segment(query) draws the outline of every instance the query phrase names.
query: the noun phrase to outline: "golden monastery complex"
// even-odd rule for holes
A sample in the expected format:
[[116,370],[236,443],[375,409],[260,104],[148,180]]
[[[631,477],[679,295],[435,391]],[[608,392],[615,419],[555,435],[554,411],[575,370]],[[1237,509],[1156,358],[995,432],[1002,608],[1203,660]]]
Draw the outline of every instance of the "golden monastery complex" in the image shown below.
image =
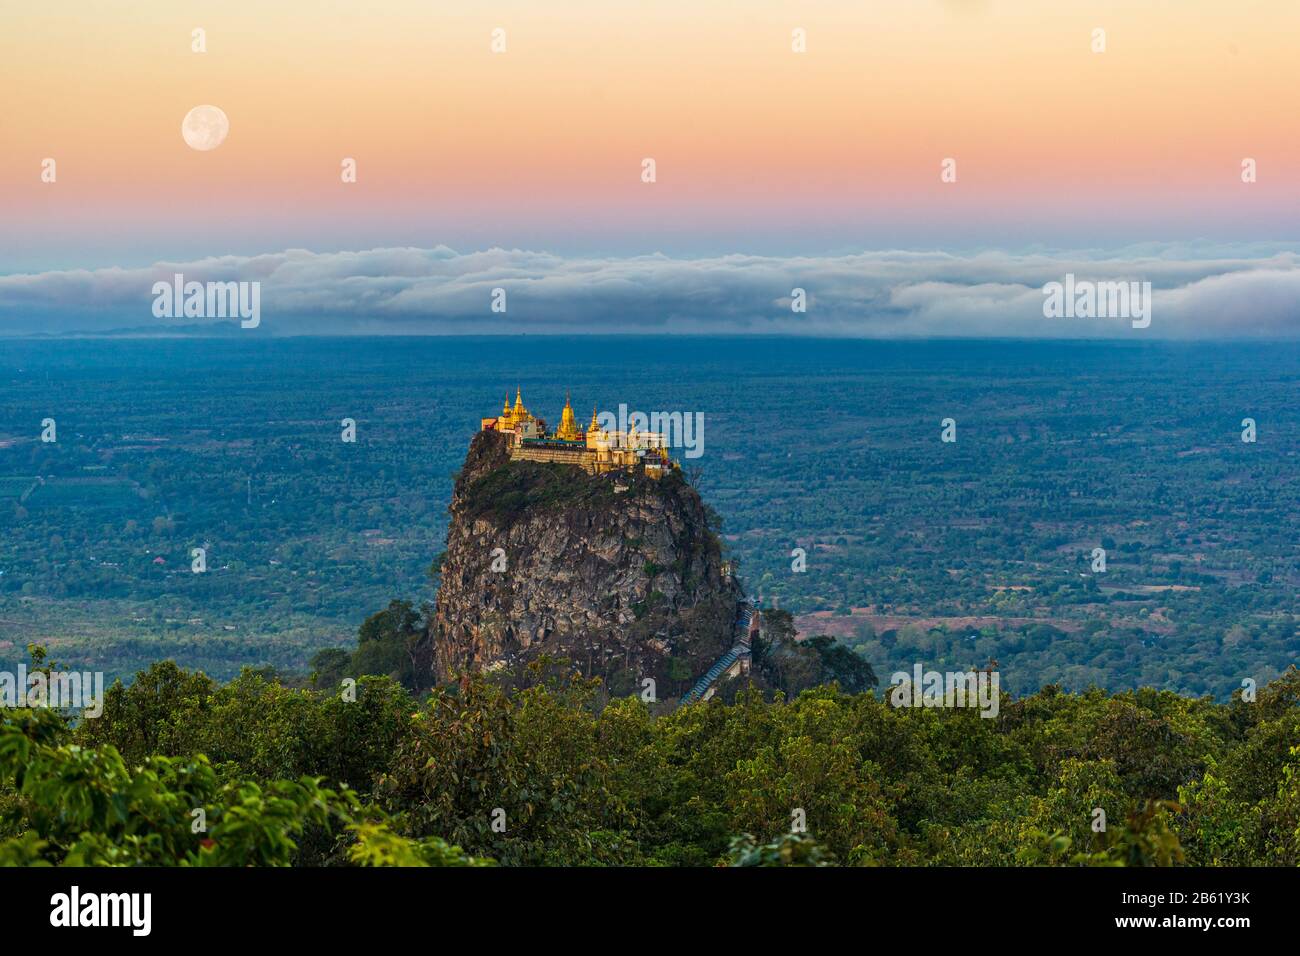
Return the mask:
[[512,408],[507,395],[499,416],[481,419],[481,430],[500,432],[508,437],[511,460],[525,460],[571,464],[581,467],[591,475],[644,466],[647,475],[658,478],[679,465],[669,457],[667,435],[648,431],[638,431],[634,424],[628,432],[603,430],[594,408],[591,423],[584,429],[577,421],[567,395],[559,426],[554,433],[548,433],[545,421],[532,415],[522,401],[521,390],[517,390],[516,400]]

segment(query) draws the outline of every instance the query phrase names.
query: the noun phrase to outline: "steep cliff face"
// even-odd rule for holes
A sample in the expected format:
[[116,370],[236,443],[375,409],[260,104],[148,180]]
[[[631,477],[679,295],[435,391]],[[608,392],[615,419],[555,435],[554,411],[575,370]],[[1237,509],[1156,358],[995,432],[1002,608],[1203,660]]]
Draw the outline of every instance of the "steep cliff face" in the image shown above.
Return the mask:
[[567,658],[589,675],[604,677],[617,694],[640,689],[640,678],[654,677],[660,697],[676,693],[731,644],[740,591],[722,572],[720,550],[699,495],[676,473],[657,481],[632,472],[591,476],[574,466],[510,461],[503,435],[483,431],[475,437],[454,490],[447,546],[431,633],[435,679],[445,682],[460,672],[521,663],[542,654]]

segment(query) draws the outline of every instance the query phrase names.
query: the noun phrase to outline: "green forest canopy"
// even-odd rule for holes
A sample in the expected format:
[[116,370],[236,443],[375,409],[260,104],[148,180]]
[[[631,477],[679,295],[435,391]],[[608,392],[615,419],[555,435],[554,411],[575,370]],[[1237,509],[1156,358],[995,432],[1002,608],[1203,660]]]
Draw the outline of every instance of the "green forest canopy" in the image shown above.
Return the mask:
[[972,711],[893,709],[872,693],[847,694],[830,684],[789,699],[742,690],[730,705],[716,700],[656,716],[636,697],[605,700],[598,683],[536,665],[536,684],[510,690],[477,676],[419,699],[388,677],[360,678],[353,695],[286,687],[270,675],[249,670],[225,685],[165,661],[110,689],[102,717],[75,725],[51,711],[7,710],[0,713],[0,864],[423,865],[437,864],[666,865],[768,864],[925,865],[1091,864],[1294,865],[1300,861],[1300,673],[1290,670],[1251,702],[1185,698],[1165,691],[1066,693],[1051,685],[1022,700],[1005,699],[995,720]]

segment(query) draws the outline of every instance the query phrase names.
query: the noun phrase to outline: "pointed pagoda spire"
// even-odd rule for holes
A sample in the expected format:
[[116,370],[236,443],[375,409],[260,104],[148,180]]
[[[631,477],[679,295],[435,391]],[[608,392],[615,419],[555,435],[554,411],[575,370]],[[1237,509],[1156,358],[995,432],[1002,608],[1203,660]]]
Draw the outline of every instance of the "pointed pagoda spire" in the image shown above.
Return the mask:
[[567,441],[576,441],[581,440],[582,434],[573,411],[568,391],[566,389],[566,401],[562,412],[560,425],[556,435],[559,439]]

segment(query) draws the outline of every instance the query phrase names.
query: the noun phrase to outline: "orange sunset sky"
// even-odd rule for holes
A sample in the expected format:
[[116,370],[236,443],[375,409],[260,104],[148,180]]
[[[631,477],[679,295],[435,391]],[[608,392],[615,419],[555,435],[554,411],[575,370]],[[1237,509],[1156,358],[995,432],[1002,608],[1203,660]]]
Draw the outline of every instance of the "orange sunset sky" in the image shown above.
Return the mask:
[[[637,254],[795,253],[877,248],[1086,247],[1159,240],[1290,240],[1300,192],[1300,5],[1293,2],[960,0],[676,2],[479,2],[279,0],[268,2],[8,3],[0,14],[0,209],[0,272],[139,264],[169,257],[266,252],[295,246],[322,251],[405,245]],[[229,139],[210,153],[189,149],[179,131],[189,108],[209,102],[230,116]],[[1258,161],[1258,183],[1241,183],[1242,158]],[[340,182],[343,157],[357,160],[358,182]],[[940,183],[940,163],[956,158],[958,182]],[[640,181],[644,157],[657,161],[657,183]],[[207,53],[191,52],[191,30],[206,30]],[[44,158],[57,161],[57,182],[40,181]],[[807,53],[791,51],[795,28],[806,30]],[[491,33],[505,30],[506,53],[491,52]],[[1096,27],[1106,30],[1106,53],[1091,51]]]

